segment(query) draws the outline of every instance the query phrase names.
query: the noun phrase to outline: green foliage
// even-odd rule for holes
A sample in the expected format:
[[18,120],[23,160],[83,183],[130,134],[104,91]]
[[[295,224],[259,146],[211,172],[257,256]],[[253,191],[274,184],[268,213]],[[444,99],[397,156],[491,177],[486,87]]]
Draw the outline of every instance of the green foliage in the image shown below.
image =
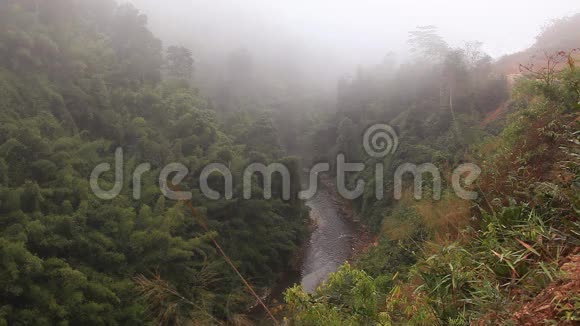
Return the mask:
[[167,49],[167,66],[168,74],[170,77],[179,79],[187,81],[191,79],[193,74],[193,66],[194,62],[191,51],[185,47],[171,46]]
[[347,263],[340,267],[338,271],[330,275],[328,280],[312,294],[305,293],[299,285],[287,290],[285,297],[289,310],[292,314],[292,325],[361,325],[380,324],[386,322],[385,318],[378,313],[378,304],[381,299],[374,279],[361,270],[354,269]]
[[[386,118],[399,129],[400,149],[394,156],[384,159],[385,175],[393,175],[393,169],[401,162],[436,162],[442,166],[452,166],[465,158],[459,153],[470,153],[480,160],[484,175],[477,186],[481,197],[468,205],[467,213],[475,219],[455,228],[456,234],[449,234],[446,223],[429,223],[427,216],[438,218],[451,216],[458,207],[446,196],[438,203],[384,200],[378,203],[373,200],[374,184],[369,185],[356,206],[365,221],[384,234],[378,243],[356,261],[356,271],[346,264],[313,294],[307,294],[297,287],[290,289],[285,296],[292,313],[291,323],[302,324],[466,325],[471,324],[515,324],[523,322],[514,313],[527,301],[538,297],[544,306],[531,309],[551,309],[554,324],[578,320],[577,284],[566,276],[565,256],[576,257],[579,236],[578,207],[579,150],[578,133],[578,69],[569,55],[567,69],[553,72],[549,81],[532,75],[520,80],[513,91],[510,107],[515,111],[500,134],[481,141],[486,132],[478,127],[482,114],[489,110],[477,105],[496,107],[505,95],[494,76],[488,75],[489,89],[473,79],[484,76],[488,59],[469,60],[469,52],[444,48],[432,29],[414,32],[412,41],[425,56],[438,55],[443,59],[433,67],[442,70],[446,85],[428,85],[433,78],[423,71],[419,72],[423,89],[452,87],[456,93],[452,112],[442,112],[427,91],[408,99],[409,109],[384,104],[384,113],[368,97],[376,80],[363,75],[349,85],[342,83],[336,127],[326,131],[337,136],[335,149],[346,150],[353,129],[362,131],[367,122]],[[352,308],[357,299],[350,280],[352,275],[365,275],[376,299],[363,302],[371,305],[361,309]],[[374,172],[369,169],[352,176],[369,180]],[[571,290],[541,292],[568,283]],[[491,102],[472,101],[480,96],[498,96]],[[392,184],[386,181],[384,193],[392,193]],[[379,103],[390,103],[387,96],[374,99]],[[395,81],[399,83],[410,77],[408,73]],[[436,215],[441,206],[447,212],[442,216]],[[571,266],[572,274],[578,266],[575,261]]]
[[[210,239],[218,239],[234,262],[261,294],[284,269],[305,235],[307,217],[303,203],[294,196],[292,201],[283,201],[278,190],[271,199],[208,201],[195,185],[187,188],[194,193],[193,202],[212,231],[207,232],[197,223],[185,205],[165,199],[158,187],[158,176],[162,166],[178,160],[189,168],[190,174],[182,185],[194,185],[204,164],[218,161],[230,165],[237,182],[245,166],[252,158],[247,152],[270,159],[285,157],[269,117],[250,119],[235,132],[222,124],[223,117],[213,110],[208,100],[189,84],[194,69],[191,51],[182,47],[169,47],[163,68],[162,43],[146,28],[147,18],[132,6],[92,0],[26,1],[9,0],[0,2],[0,215],[0,324],[77,325],[99,325],[203,322],[216,324],[230,320],[241,320],[240,314],[253,305],[253,299],[213,245]],[[114,161],[114,149],[120,145],[124,150],[125,173],[123,192],[112,201],[100,200],[91,193],[87,179],[96,164]],[[142,162],[151,163],[151,171],[143,174],[141,200],[132,200],[131,173]],[[286,158],[295,175],[300,171],[297,159]],[[100,182],[112,186],[113,173],[105,173]],[[250,135],[244,142],[237,142],[241,135]],[[241,189],[236,189],[236,198],[241,198]],[[298,191],[297,184],[293,184],[293,195]],[[256,141],[267,136],[270,142]]]

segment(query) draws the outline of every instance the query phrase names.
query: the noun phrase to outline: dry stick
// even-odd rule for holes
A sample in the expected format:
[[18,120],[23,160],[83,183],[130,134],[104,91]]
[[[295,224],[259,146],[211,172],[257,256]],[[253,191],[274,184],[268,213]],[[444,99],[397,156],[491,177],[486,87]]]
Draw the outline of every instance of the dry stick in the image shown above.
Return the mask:
[[[220,253],[226,261],[239,277],[252,294],[257,300],[267,313],[274,323],[275,325],[279,326],[280,324],[253,288],[235,266],[231,260],[224,251],[215,238],[211,238],[211,240]],[[202,227],[205,231],[209,233],[210,231],[207,225],[195,209],[192,204],[190,200],[186,199],[181,199],[191,210],[193,215],[196,220]],[[176,190],[180,191],[178,187],[174,186]]]
[[480,183],[476,183],[476,185],[482,195],[488,206],[491,210],[494,215],[496,215],[496,213],[492,205],[481,188],[479,184]]

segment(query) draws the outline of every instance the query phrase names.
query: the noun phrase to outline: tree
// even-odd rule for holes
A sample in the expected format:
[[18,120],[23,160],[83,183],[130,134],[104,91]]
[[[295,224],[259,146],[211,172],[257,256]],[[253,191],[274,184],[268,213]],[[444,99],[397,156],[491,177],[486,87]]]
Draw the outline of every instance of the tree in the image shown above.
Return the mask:
[[192,52],[188,49],[182,46],[170,46],[167,50],[166,62],[167,72],[169,77],[181,80],[189,81],[192,77],[194,70],[194,60],[192,57]]
[[426,58],[436,60],[442,59],[449,49],[448,45],[441,36],[437,34],[437,27],[430,25],[426,26],[418,26],[416,30],[409,32],[410,36],[408,41],[412,48],[412,51]]

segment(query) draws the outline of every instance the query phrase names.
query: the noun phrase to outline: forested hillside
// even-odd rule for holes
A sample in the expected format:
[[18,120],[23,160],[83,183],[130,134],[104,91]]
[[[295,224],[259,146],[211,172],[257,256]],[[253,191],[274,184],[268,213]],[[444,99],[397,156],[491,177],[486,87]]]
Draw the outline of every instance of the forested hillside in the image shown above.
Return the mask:
[[[406,325],[575,325],[580,319],[580,45],[577,33],[580,14],[557,20],[544,29],[531,49],[496,60],[486,53],[481,42],[448,42],[434,25],[419,26],[407,34],[409,52],[387,54],[379,64],[362,64],[353,74],[334,71],[340,60],[326,56],[334,47],[282,37],[283,23],[302,24],[284,15],[268,36],[247,42],[257,48],[234,47],[211,58],[234,40],[208,34],[200,64],[194,48],[162,41],[149,28],[147,16],[131,4],[113,0],[0,0],[0,326],[9,325]],[[389,126],[397,141],[386,156],[371,155],[362,142],[370,126]],[[354,189],[364,180],[363,194],[351,200],[341,198],[339,159],[365,165],[346,174],[346,189]],[[305,277],[301,260],[310,252],[323,268],[312,272],[319,286],[309,294],[294,277]],[[400,199],[395,176],[404,164],[430,164],[440,175],[403,174]],[[249,164],[286,166],[290,175],[249,173],[250,189],[245,184]],[[322,180],[319,191],[326,191],[317,211],[299,191]],[[191,36],[180,24],[159,16],[156,25],[171,24],[167,31],[184,33],[177,40],[203,34],[203,25]],[[320,229],[340,219],[342,225],[331,240]],[[328,257],[329,246],[341,246],[340,262]],[[225,171],[204,170],[217,164],[231,172],[232,194]],[[320,161],[329,165],[329,172],[307,170]],[[211,198],[200,181],[205,178],[219,198]],[[462,182],[470,196],[458,196],[456,184]],[[301,62],[307,54],[325,48],[310,62]],[[319,235],[324,245],[313,249],[312,235]],[[467,165],[478,168],[456,174],[456,167]],[[339,49],[364,45],[363,35],[361,43],[341,44]],[[111,168],[94,179],[95,171],[104,166]],[[216,22],[238,17],[220,16],[216,6]],[[187,192],[176,198],[167,195],[171,191]],[[174,2],[167,12],[182,9]],[[104,197],[96,188],[113,191]],[[323,18],[336,13],[326,7]],[[420,196],[412,185],[419,179]],[[230,25],[207,30],[236,29]],[[151,11],[158,3],[145,1]],[[327,83],[342,74],[336,85]],[[180,168],[188,170],[180,181]],[[332,214],[321,220],[318,214]]]
[[[377,241],[360,257],[344,265],[313,293],[307,294],[298,286],[287,290],[288,319],[292,325],[527,325],[553,324],[572,325],[580,321],[580,255],[579,185],[580,169],[580,70],[575,60],[579,50],[571,48],[546,53],[543,63],[537,58],[534,65],[523,63],[521,76],[511,90],[504,75],[497,74],[498,67],[472,43],[462,48],[450,48],[430,26],[411,33],[409,40],[419,54],[414,61],[397,69],[382,65],[363,71],[353,80],[343,83],[339,95],[338,112],[328,123],[333,127],[319,129],[318,148],[325,148],[324,139],[336,139],[327,155],[343,152],[353,160],[366,161],[367,170],[350,175],[350,184],[353,188],[357,179],[372,180],[375,163],[382,163],[390,177],[401,163],[435,163],[442,172],[443,192],[440,200],[431,196],[436,192],[434,176],[423,180],[423,197],[413,199],[413,185],[410,178],[401,200],[394,200],[392,179],[385,184],[386,199],[376,201],[374,183],[367,183],[364,196],[353,203],[363,221],[377,233]],[[399,145],[396,154],[380,159],[366,157],[357,137],[374,121],[386,121],[398,131]],[[462,200],[451,190],[452,170],[463,162],[476,163],[481,170],[481,176],[470,188],[478,194],[475,200]],[[556,23],[542,33],[537,49],[549,38],[568,39],[569,27],[579,22],[579,15]],[[498,116],[488,119],[490,113],[499,107],[510,113],[508,117]]]
[[[217,240],[241,272],[260,292],[271,284],[279,272],[286,270],[298,245],[305,235],[307,215],[299,200],[283,201],[277,191],[269,201],[256,194],[253,200],[206,200],[197,188],[200,169],[209,162],[220,162],[230,167],[238,185],[243,166],[250,162],[286,161],[290,167],[296,159],[286,158],[269,115],[256,114],[228,125],[202,94],[189,84],[196,67],[190,51],[180,46],[166,47],[148,30],[146,17],[130,5],[118,5],[112,1],[73,0],[37,1],[7,0],[0,4],[0,325],[54,325],[175,324],[196,321],[204,324],[237,319],[255,302],[210,240]],[[158,184],[159,169],[172,161],[186,165],[190,173],[180,186],[193,191],[192,203],[203,216],[211,232],[207,232],[196,222],[185,204],[167,199],[161,194]],[[116,147],[124,150],[124,186],[120,195],[109,201],[96,198],[89,186],[89,176],[96,165],[103,162],[113,163]],[[140,200],[134,200],[131,179],[136,165],[151,163],[151,171],[144,174]],[[111,189],[114,172],[103,174],[102,189]],[[220,188],[221,180],[209,178],[215,190]],[[237,187],[234,198],[241,198],[241,187]],[[253,190],[259,195],[261,186],[256,182]]]

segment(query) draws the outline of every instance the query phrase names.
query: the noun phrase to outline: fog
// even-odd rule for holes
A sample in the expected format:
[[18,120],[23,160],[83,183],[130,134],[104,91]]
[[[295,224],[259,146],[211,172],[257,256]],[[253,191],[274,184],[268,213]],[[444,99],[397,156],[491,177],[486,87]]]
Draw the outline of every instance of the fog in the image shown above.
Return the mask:
[[477,2],[452,0],[440,1],[396,1],[362,0],[309,1],[305,0],[283,1],[254,0],[244,1],[219,0],[131,0],[134,5],[148,15],[150,28],[168,45],[177,44],[191,48],[196,62],[197,78],[208,82],[209,76],[218,74],[228,54],[239,49],[245,49],[251,54],[256,69],[267,69],[297,80],[301,83],[317,83],[331,88],[335,86],[336,78],[354,72],[357,66],[380,63],[387,53],[395,54],[400,62],[408,57],[407,37],[409,32],[418,26],[433,25],[438,27],[440,35],[452,46],[460,46],[467,41],[479,41],[483,43],[483,50],[495,58],[524,49],[533,44],[534,38],[550,20],[580,12],[580,4],[577,0],[537,1],[522,0],[510,1],[494,0]]

